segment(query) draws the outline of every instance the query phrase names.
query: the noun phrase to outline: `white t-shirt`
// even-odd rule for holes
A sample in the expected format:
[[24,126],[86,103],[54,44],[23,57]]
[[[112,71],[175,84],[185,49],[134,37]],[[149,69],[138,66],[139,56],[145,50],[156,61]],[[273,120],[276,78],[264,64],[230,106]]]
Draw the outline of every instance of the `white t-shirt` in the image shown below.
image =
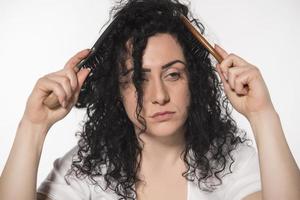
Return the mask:
[[[206,192],[198,188],[197,183],[188,181],[188,192],[187,200],[239,200],[250,194],[261,190],[260,173],[259,169],[258,156],[255,148],[245,145],[241,145],[232,153],[235,161],[232,165],[232,169],[233,173],[227,175],[222,178],[223,183],[213,192]],[[72,149],[61,158],[55,160],[53,169],[39,187],[37,192],[44,194],[54,200],[115,200],[119,199],[117,195],[112,190],[108,189],[104,192],[101,188],[91,185],[87,178],[83,180],[75,178],[69,178],[67,183],[64,176],[70,167],[72,162],[72,156],[77,153],[78,147],[76,146]],[[97,181],[100,181],[100,185],[104,185],[104,179],[102,178]]]

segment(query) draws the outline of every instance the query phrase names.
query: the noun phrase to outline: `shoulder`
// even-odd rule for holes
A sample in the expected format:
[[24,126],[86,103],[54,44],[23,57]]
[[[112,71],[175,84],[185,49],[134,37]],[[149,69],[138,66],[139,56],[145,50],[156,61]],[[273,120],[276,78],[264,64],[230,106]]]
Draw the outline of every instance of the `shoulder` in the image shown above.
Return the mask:
[[221,188],[223,199],[241,199],[251,193],[261,190],[261,185],[260,174],[258,154],[256,148],[247,144],[242,143],[231,153],[233,161],[231,168],[228,168],[228,173],[230,169],[232,173],[226,174],[223,179],[223,183]]
[[[87,176],[82,178],[78,178],[74,173],[67,175],[70,169],[74,158],[76,159],[77,153],[80,148],[76,145],[62,156],[63,157],[58,158],[54,161],[52,169],[44,181],[40,185],[37,192],[46,196],[52,199],[72,199],[76,200],[83,199],[102,199],[100,198],[109,199],[114,199],[114,195],[112,191],[108,190],[104,191],[98,186],[93,183]],[[103,177],[95,177],[94,179],[103,189],[105,184]]]
[[221,185],[217,184],[221,182],[214,179],[207,183],[208,185],[212,184],[215,189],[213,192],[204,191],[199,189],[197,183],[191,183],[191,199],[197,199],[201,198],[206,199],[214,199],[235,200],[239,200],[248,195],[257,191],[261,190],[260,175],[258,159],[258,155],[255,147],[243,143],[238,145],[236,149],[235,149],[230,153],[230,157],[227,165],[222,172],[219,173],[222,182]]
[[81,199],[86,197],[89,193],[89,187],[81,180],[73,178],[71,180],[67,180],[65,176],[71,167],[72,161],[73,156],[76,155],[78,148],[79,147],[75,146],[60,158],[55,159],[52,170],[50,171],[48,175],[40,185],[38,188],[37,192],[42,194],[52,199]]
[[59,171],[65,173],[71,168],[71,166],[74,156],[76,156],[79,148],[78,147],[77,145],[76,145],[67,152],[61,157],[56,159],[53,164],[53,167],[54,169]]
[[256,166],[258,163],[258,156],[257,151],[255,147],[247,144],[241,143],[243,144],[239,144],[236,149],[231,152],[232,157],[234,160],[234,162],[232,166],[232,170],[235,171],[239,171],[239,170],[244,168],[248,165],[251,164]]

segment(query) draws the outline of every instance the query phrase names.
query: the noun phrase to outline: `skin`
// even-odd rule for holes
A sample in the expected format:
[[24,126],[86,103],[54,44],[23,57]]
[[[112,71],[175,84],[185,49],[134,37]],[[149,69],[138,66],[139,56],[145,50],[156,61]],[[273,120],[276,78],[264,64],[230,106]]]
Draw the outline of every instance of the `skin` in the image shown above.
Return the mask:
[[[262,191],[248,195],[244,200],[265,199],[263,200],[286,199],[293,200],[300,199],[300,172],[286,142],[279,117],[273,105],[267,88],[259,69],[236,55],[228,53],[216,44],[215,48],[225,60],[216,66],[217,70],[223,84],[225,93],[234,108],[248,119],[250,124],[257,144],[262,185]],[[0,179],[0,199],[26,199],[31,200],[37,198],[36,189],[36,183],[37,171],[44,141],[47,134],[52,125],[66,116],[77,101],[80,89],[89,72],[88,70],[82,70],[76,74],[74,68],[88,53],[87,49],[75,55],[62,70],[46,75],[38,80],[27,102],[24,114],[19,124],[13,145]],[[186,199],[185,182],[178,178],[178,173],[183,170],[178,153],[182,150],[182,136],[184,132],[185,109],[189,104],[186,97],[177,96],[176,92],[180,91],[182,96],[189,97],[186,88],[186,79],[178,80],[174,84],[178,84],[175,93],[173,86],[162,75],[160,67],[175,56],[183,60],[180,48],[176,48],[176,41],[166,35],[160,35],[149,42],[144,59],[144,67],[151,68],[151,74],[145,86],[146,93],[143,114],[146,117],[162,108],[173,109],[177,112],[168,122],[156,123],[147,118],[149,126],[145,134],[140,135],[145,144],[143,152],[142,171],[150,185],[154,185],[147,192],[162,190],[178,199]],[[134,124],[138,127],[132,111],[134,99],[133,92],[129,90],[123,91],[124,103],[128,115]],[[57,96],[62,106],[54,110],[49,109],[42,103],[51,91]],[[165,48],[170,44],[169,54],[155,54],[155,44]],[[155,185],[158,180],[165,182],[169,180],[175,183],[175,190],[171,190],[164,185]],[[150,170],[152,166],[157,167],[159,176],[152,175]],[[50,199],[42,195],[38,195],[38,199]],[[159,199],[158,195],[153,199]],[[159,133],[158,129],[164,130]]]
[[[147,129],[145,134],[139,136],[145,143],[144,156],[156,162],[160,163],[165,161],[176,160],[179,152],[183,147],[183,137],[185,129],[184,124],[187,118],[187,110],[190,100],[190,93],[188,87],[188,76],[186,71],[185,60],[182,49],[175,39],[170,34],[160,34],[150,38],[143,57],[143,69],[146,70],[145,75],[145,81],[143,86],[144,92],[143,107],[141,115],[146,119]],[[132,82],[129,82],[127,87],[120,87],[121,94],[123,97],[123,103],[129,118],[135,126],[136,134],[140,131],[141,126],[136,117],[135,112],[137,103],[135,93],[135,88]],[[170,120],[163,121],[159,121],[151,116],[156,112],[170,111],[175,112]],[[127,69],[132,69],[131,58],[127,63]],[[167,68],[161,67],[173,61],[176,61]],[[132,70],[124,79],[129,80],[132,75]],[[175,150],[176,154],[172,155],[174,151]],[[162,155],[161,157],[155,155]]]
[[[63,69],[46,75],[40,78],[36,83],[27,101],[25,110],[21,120],[20,121],[10,154],[1,175],[0,184],[0,199],[4,200],[17,199],[22,199],[27,200],[37,199],[36,190],[37,172],[40,158],[44,142],[47,134],[52,125],[63,118],[68,114],[75,103],[77,101],[80,89],[90,70],[83,69],[76,74],[75,66],[88,55],[89,50],[83,50],[76,54],[68,61]],[[47,96],[52,91],[58,98],[61,106],[54,110],[48,108],[43,103]],[[63,101],[65,101],[67,105],[63,106]]]
[[[144,92],[143,107],[141,114],[146,120],[147,130],[139,137],[144,143],[142,154],[140,177],[148,184],[146,186],[142,184],[137,186],[138,199],[163,199],[168,198],[177,200],[186,198],[186,181],[181,175],[185,169],[184,161],[180,158],[180,154],[184,147],[184,142],[185,122],[187,118],[187,110],[190,103],[190,94],[188,86],[188,76],[185,65],[186,61],[181,47],[174,37],[168,34],[158,34],[149,38],[143,58],[143,65],[142,67],[145,71],[145,81],[143,87]],[[120,87],[120,91],[123,98],[123,103],[126,111],[129,118],[135,126],[136,133],[139,133],[141,126],[136,117],[135,112],[137,101],[135,93],[135,88],[132,82],[128,82],[127,87]],[[159,121],[151,116],[155,113],[169,111],[175,112],[170,119],[163,121]],[[127,60],[127,70],[132,69],[132,59]],[[123,77],[127,82],[133,74],[129,73],[127,77]],[[166,68],[162,67],[169,63],[173,63]],[[168,197],[160,196],[167,193]]]
[[224,59],[221,63],[216,66],[224,87],[224,91],[233,107],[236,110],[247,118],[251,126],[255,140],[257,145],[262,186],[262,191],[251,194],[244,198],[244,200],[265,199],[263,200],[280,199],[300,199],[300,192],[299,188],[300,182],[300,172],[286,141],[279,116],[276,111],[273,105],[266,85],[258,68],[238,56],[234,54],[229,54],[219,46],[215,44],[215,48]]

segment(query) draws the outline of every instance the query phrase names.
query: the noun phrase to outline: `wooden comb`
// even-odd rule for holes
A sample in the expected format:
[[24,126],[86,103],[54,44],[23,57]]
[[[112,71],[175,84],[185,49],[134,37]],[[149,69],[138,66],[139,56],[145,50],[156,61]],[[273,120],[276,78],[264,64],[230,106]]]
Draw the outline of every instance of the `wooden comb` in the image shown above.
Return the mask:
[[189,30],[198,41],[213,55],[216,60],[220,63],[224,60],[223,59],[219,53],[215,50],[205,38],[191,23],[183,14],[180,14],[180,18],[184,24]]

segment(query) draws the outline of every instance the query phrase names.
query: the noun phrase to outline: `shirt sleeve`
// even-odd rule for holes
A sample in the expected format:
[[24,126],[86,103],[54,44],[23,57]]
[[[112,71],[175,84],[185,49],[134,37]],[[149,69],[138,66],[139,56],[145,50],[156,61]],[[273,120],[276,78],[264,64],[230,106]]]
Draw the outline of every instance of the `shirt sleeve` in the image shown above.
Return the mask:
[[72,149],[62,157],[55,160],[53,166],[53,168],[45,179],[38,188],[37,192],[41,193],[45,195],[54,200],[64,200],[68,199],[77,200],[90,199],[89,194],[90,196],[90,190],[88,185],[85,181],[78,179],[74,177],[70,177],[66,181],[65,176],[68,170],[70,169],[73,155],[77,152],[78,148],[76,146]]
[[261,190],[261,183],[259,165],[258,155],[255,148],[251,146],[245,145],[241,145],[234,155],[235,162],[233,163],[232,168],[233,173],[228,176],[229,177],[224,176],[224,183],[226,182],[224,190],[224,200],[240,200],[250,194]]

